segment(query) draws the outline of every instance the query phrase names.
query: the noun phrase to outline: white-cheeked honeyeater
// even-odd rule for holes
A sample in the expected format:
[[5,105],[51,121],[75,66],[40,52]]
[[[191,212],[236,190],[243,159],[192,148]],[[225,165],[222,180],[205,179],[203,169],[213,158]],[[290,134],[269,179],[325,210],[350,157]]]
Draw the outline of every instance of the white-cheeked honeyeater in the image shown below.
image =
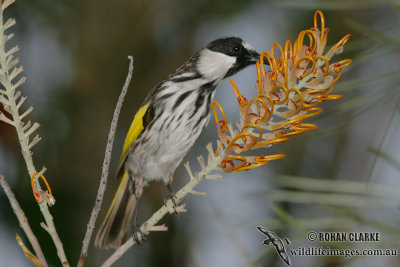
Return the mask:
[[257,62],[260,55],[248,44],[238,37],[225,37],[213,41],[200,50],[185,63],[150,91],[141,107],[136,114],[126,137],[118,169],[117,177],[122,177],[121,181],[111,205],[95,239],[95,246],[103,248],[117,248],[127,240],[132,229],[132,223],[136,224],[136,219],[140,197],[142,196],[143,189],[151,180],[163,180],[169,188],[175,171],[188,151],[197,139],[210,118],[211,106],[215,93],[216,88],[222,80]]

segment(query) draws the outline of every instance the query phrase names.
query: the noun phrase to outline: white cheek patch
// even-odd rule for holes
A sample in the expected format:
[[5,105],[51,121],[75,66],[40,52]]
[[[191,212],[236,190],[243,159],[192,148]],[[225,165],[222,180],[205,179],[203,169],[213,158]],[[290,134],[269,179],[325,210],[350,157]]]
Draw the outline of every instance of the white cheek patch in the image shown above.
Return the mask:
[[251,45],[243,41],[242,44],[245,49],[249,51],[255,50]]
[[200,54],[199,61],[197,66],[200,73],[207,79],[211,81],[216,80],[222,80],[231,67],[233,67],[236,62],[236,57],[229,56],[221,53],[212,51],[208,49],[204,49]]

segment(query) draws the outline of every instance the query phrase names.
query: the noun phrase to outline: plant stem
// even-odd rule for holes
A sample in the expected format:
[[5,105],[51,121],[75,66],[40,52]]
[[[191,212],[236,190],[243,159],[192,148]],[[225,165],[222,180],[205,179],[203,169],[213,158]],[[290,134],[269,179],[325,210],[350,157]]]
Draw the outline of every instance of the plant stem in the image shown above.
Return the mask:
[[[209,153],[210,159],[207,165],[198,173],[193,176],[190,174],[191,178],[189,182],[175,194],[175,201],[177,204],[181,202],[186,195],[190,193],[198,195],[199,193],[193,191],[194,187],[198,185],[200,182],[206,178],[208,174],[217,169],[223,157],[221,152],[218,157],[214,157],[213,153]],[[170,199],[145,222],[142,225],[140,229],[143,233],[154,231],[166,230],[166,227],[162,225],[160,227],[155,225],[168,213],[175,213],[174,205],[171,199]],[[133,237],[131,237],[110,256],[100,267],[109,267],[115,262],[131,247],[135,244]],[[178,211],[179,212],[184,211],[184,206],[180,206],[182,210]]]
[[108,138],[102,170],[102,173],[99,187],[94,207],[92,211],[91,216],[89,221],[84,239],[80,257],[77,266],[82,267],[84,263],[88,253],[88,249],[92,234],[94,229],[98,214],[100,210],[103,199],[104,194],[106,187],[109,168],[112,151],[113,144],[119,116],[122,105],[130,83],[132,77],[133,69],[133,56],[128,56],[130,61],[128,74],[124,85],[118,100],[114,113],[109,133]]
[[25,233],[27,237],[35,252],[37,258],[39,259],[43,266],[47,267],[48,265],[45,258],[39,243],[31,228],[30,227],[28,220],[18,202],[15,196],[10,187],[5,179],[1,174],[0,177],[0,185],[3,187],[4,191],[8,198],[10,202],[12,208],[18,220],[21,227]]

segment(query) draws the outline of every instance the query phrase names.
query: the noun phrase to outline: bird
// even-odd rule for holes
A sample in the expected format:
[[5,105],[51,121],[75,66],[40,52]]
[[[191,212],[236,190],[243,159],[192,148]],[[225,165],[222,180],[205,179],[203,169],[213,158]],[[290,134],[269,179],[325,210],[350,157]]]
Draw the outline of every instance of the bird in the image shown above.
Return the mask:
[[140,199],[144,189],[150,181],[163,180],[170,192],[171,200],[174,200],[171,185],[175,171],[188,151],[197,139],[210,118],[211,105],[215,95],[216,88],[224,79],[233,75],[260,60],[260,55],[252,46],[238,37],[222,37],[211,42],[197,52],[180,67],[152,89],[135,115],[125,139],[117,171],[117,178],[122,178],[105,218],[96,235],[95,246],[102,248],[117,248],[127,240],[133,225],[133,236],[138,242],[138,230],[136,223]]
[[[268,237],[267,239],[263,241],[263,244],[267,245],[274,246],[278,254],[281,258],[287,265],[291,266],[291,261],[286,249],[284,242],[273,232],[261,226],[257,226],[258,230]],[[285,239],[286,243],[288,244],[290,243],[288,239],[286,237]]]

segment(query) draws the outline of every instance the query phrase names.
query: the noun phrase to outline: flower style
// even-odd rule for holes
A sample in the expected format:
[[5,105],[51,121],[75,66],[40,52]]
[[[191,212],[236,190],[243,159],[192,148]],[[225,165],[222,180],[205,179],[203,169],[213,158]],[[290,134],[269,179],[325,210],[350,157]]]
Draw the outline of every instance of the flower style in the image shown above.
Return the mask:
[[[260,60],[257,64],[257,82],[258,96],[248,101],[239,91],[232,79],[230,80],[239,104],[241,118],[237,125],[237,130],[233,130],[232,126],[227,122],[225,114],[219,102],[213,101],[213,111],[217,126],[218,134],[220,138],[216,155],[222,154],[221,168],[222,172],[236,172],[251,169],[266,164],[271,160],[283,158],[284,154],[249,156],[243,156],[242,153],[256,148],[268,148],[275,144],[287,141],[290,136],[317,129],[317,125],[303,122],[308,118],[320,114],[323,110],[316,106],[322,102],[341,98],[343,96],[331,94],[334,85],[342,75],[342,69],[351,63],[350,59],[332,63],[330,61],[335,54],[341,54],[344,45],[350,37],[350,33],[345,36],[326,53],[327,36],[329,29],[325,27],[324,14],[319,10],[314,13],[314,25],[311,29],[302,31],[294,43],[288,40],[285,44],[284,49],[278,44],[273,45],[271,51],[265,51],[260,56]],[[266,71],[263,63],[267,60],[271,69]],[[275,56],[275,50],[279,51],[280,57]],[[321,30],[317,27],[320,18]],[[222,115],[222,120],[218,115],[218,109]],[[308,44],[304,41],[308,38]]]

